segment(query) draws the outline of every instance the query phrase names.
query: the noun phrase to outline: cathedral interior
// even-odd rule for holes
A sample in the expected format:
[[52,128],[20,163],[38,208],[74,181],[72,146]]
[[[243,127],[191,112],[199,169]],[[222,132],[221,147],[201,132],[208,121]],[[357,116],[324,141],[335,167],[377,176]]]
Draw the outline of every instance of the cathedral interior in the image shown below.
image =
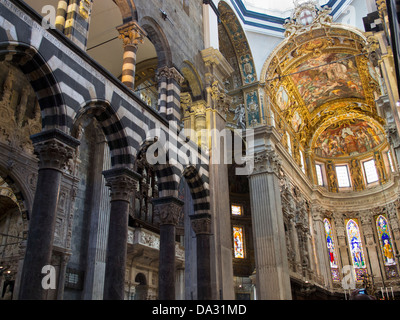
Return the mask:
[[[400,300],[400,122],[399,69],[400,0],[291,0],[269,1],[247,0],[0,0],[0,300],[348,300],[353,290],[363,288],[378,300]],[[214,148],[220,132],[229,132],[241,146],[240,154],[223,153],[220,149],[232,147],[228,140]],[[238,174],[250,160],[252,167],[246,174]]]

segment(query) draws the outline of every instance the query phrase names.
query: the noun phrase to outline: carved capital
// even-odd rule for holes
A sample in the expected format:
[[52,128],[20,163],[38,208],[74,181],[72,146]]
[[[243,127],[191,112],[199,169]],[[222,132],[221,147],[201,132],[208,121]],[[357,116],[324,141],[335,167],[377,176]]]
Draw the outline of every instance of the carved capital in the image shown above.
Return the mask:
[[180,85],[182,85],[185,79],[177,69],[173,67],[171,68],[167,66],[158,69],[156,77],[159,80],[163,78],[169,79],[173,79]]
[[183,205],[183,201],[174,197],[165,197],[152,200],[154,208],[155,214],[159,216],[160,220],[160,225],[177,225],[181,217],[182,213]]
[[256,153],[254,157],[254,168],[253,175],[255,174],[266,173],[274,173],[279,177],[281,176],[282,172],[282,161],[280,157],[275,150],[268,150],[257,153]]
[[34,145],[34,153],[39,157],[39,169],[53,169],[62,171],[70,159],[74,158],[76,152],[76,148],[79,146],[80,142],[57,129],[54,129],[31,136],[31,139]]
[[119,38],[123,40],[123,45],[125,49],[127,46],[131,46],[136,48],[137,50],[138,45],[144,42],[144,39],[147,35],[147,33],[134,21],[128,23],[121,26],[117,27],[117,29],[119,33]]
[[210,235],[211,233],[211,215],[207,214],[201,214],[197,215],[190,216],[191,220],[192,227],[196,235]]
[[132,195],[137,189],[137,185],[141,178],[139,174],[129,169],[125,168],[118,168],[102,172],[106,180],[106,186],[110,188],[111,196],[111,201],[124,201],[129,202]]

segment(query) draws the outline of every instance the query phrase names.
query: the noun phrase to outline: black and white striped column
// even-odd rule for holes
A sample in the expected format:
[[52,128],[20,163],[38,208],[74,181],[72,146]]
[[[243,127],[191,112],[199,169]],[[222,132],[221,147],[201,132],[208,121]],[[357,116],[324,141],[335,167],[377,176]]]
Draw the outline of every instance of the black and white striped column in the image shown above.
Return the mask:
[[[91,11],[93,4],[93,0],[70,0],[67,10],[67,14],[65,24],[64,34],[70,39],[79,47],[84,50],[86,50],[88,35]],[[60,2],[59,5],[63,6]],[[60,20],[61,23],[61,17]]]
[[170,68],[165,67],[158,70],[158,90],[159,96],[158,105],[160,114],[164,117],[171,122],[179,123],[182,118],[182,114],[180,106],[180,100],[181,88],[184,78],[175,67]]
[[68,5],[68,1],[66,0],[59,0],[57,9],[56,18],[55,24],[56,28],[62,32],[64,31],[67,13]]
[[165,117],[166,117],[167,109],[167,90],[169,74],[169,69],[168,67],[164,67],[160,69],[159,68],[157,76],[158,80],[158,110],[161,115]]
[[136,56],[139,44],[143,43],[146,32],[134,21],[128,23],[117,28],[120,34],[119,38],[123,40],[124,52],[123,59],[122,82],[129,88],[133,90],[134,88],[136,65]]

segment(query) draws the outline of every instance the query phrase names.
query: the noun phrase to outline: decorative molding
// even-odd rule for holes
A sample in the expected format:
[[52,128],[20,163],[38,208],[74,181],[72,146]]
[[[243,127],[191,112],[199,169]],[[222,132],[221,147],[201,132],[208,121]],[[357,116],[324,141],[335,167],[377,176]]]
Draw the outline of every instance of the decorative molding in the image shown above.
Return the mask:
[[330,26],[333,20],[331,15],[332,9],[328,7],[321,8],[317,5],[315,1],[311,0],[307,2],[302,4],[298,4],[291,18],[285,21],[284,27],[286,31],[284,34],[286,38],[290,38],[297,35],[308,32],[314,29]]
[[209,214],[200,214],[198,215],[194,215],[190,216],[192,228],[196,234],[197,235],[210,235],[211,233],[211,215]]
[[61,171],[65,168],[69,160],[75,157],[77,147],[81,144],[79,141],[69,136],[58,129],[54,129],[47,131],[31,136],[31,139],[34,145],[34,152],[39,158],[39,169],[53,169]]
[[283,177],[282,164],[282,159],[275,150],[269,149],[271,150],[267,150],[254,154],[254,170],[252,175],[263,173],[274,173],[279,177]]
[[138,173],[126,168],[118,168],[102,172],[106,180],[106,186],[110,188],[111,194],[111,201],[124,201],[129,202],[132,195],[136,190],[141,177]]
[[147,33],[140,27],[136,21],[132,21],[128,23],[121,26],[117,27],[117,29],[119,33],[119,38],[123,40],[123,44],[124,48],[128,46],[132,46],[136,48],[137,50],[138,45],[144,42],[144,39],[147,35]]
[[177,226],[182,214],[184,202],[177,198],[173,197],[165,197],[152,200],[155,214],[160,217],[160,226],[165,225],[172,225]]

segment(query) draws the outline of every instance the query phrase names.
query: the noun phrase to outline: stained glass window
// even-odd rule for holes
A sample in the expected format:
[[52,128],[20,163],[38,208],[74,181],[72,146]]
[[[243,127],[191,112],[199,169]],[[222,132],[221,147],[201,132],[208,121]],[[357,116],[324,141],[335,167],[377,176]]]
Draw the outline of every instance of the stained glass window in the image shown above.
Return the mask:
[[349,245],[350,247],[351,257],[356,274],[357,280],[360,280],[365,273],[366,264],[361,240],[360,232],[357,219],[347,219],[346,222],[346,227]]
[[325,234],[326,236],[327,246],[329,255],[330,265],[332,273],[332,277],[334,281],[340,281],[340,277],[339,272],[337,261],[336,254],[335,246],[333,238],[331,225],[329,220],[328,219],[324,219]]
[[232,205],[231,207],[231,211],[232,215],[237,216],[241,216],[242,214],[242,206],[238,205]]
[[376,224],[381,250],[383,256],[385,268],[388,277],[396,277],[397,275],[396,261],[389,229],[388,221],[384,215],[380,215],[376,217]]
[[241,227],[233,227],[234,248],[234,258],[243,259],[245,258],[244,249],[243,232],[243,228]]
[[394,257],[394,255],[392,245],[391,238],[389,234],[389,227],[386,219],[384,216],[380,215],[377,219],[376,221],[377,229],[382,249],[385,262],[385,265],[392,265],[396,263]]

